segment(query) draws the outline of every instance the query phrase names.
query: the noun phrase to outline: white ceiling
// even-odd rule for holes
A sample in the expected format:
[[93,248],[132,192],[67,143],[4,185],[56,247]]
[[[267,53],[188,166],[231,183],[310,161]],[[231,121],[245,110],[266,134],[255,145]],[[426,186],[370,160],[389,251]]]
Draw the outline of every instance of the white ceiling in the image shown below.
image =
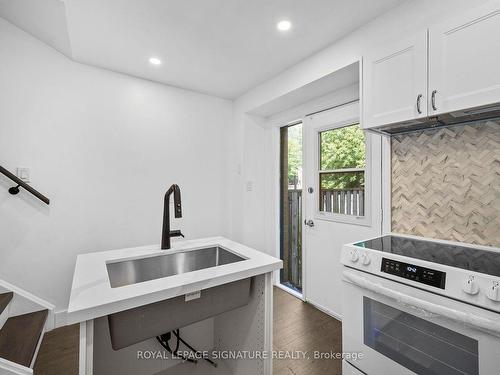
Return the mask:
[[[148,79],[155,81],[227,98],[235,98],[252,88],[327,46],[372,19],[405,1],[402,0],[154,0],[0,0],[0,15],[46,42],[77,61]],[[277,31],[275,25],[280,19],[289,19],[293,24],[293,29],[285,33]],[[164,63],[160,66],[152,66],[147,62],[150,56],[159,57]],[[61,4],[66,6],[61,12]]]

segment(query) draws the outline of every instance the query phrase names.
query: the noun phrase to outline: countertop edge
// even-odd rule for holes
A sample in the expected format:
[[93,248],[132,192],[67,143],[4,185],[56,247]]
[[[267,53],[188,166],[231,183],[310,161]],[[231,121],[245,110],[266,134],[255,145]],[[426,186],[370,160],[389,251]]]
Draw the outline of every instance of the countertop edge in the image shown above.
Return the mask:
[[[67,315],[67,324],[74,324],[94,319],[118,312],[175,297],[196,291],[206,289],[227,283],[272,272],[282,267],[282,260],[266,264],[246,270],[239,271],[232,274],[224,275],[209,279],[196,281],[191,284],[183,285],[181,289],[177,286],[154,292],[117,301],[111,302],[108,304],[92,307],[72,312],[68,310]],[[199,284],[204,284],[201,288]]]

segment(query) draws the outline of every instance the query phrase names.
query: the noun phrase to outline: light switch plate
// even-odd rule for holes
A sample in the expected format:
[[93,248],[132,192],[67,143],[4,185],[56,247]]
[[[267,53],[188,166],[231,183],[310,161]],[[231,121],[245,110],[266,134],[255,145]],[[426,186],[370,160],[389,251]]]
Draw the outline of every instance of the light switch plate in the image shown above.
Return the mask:
[[26,167],[17,167],[16,172],[17,177],[18,177],[24,182],[29,183],[31,182],[30,175],[30,169]]

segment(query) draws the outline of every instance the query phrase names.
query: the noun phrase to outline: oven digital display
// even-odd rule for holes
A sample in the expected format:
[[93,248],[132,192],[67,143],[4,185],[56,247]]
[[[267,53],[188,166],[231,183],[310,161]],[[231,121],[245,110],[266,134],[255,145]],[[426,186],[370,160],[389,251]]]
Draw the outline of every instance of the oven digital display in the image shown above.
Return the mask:
[[397,261],[386,258],[382,258],[382,262],[381,271],[390,274],[438,288],[445,289],[446,272],[434,270]]

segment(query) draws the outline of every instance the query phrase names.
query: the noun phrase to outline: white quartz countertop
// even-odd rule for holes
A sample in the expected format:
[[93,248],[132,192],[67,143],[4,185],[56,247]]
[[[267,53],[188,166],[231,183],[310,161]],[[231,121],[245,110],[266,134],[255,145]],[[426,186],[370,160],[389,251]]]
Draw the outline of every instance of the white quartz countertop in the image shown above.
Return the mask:
[[[68,324],[77,323],[132,308],[167,299],[193,292],[280,269],[283,265],[281,260],[259,251],[222,237],[214,237],[202,239],[174,242],[170,250],[161,250],[159,245],[146,246],[83,254],[77,257],[68,310]],[[208,247],[217,245],[243,257],[245,260],[229,264],[208,268],[115,288],[111,288],[106,263],[140,258]]]

